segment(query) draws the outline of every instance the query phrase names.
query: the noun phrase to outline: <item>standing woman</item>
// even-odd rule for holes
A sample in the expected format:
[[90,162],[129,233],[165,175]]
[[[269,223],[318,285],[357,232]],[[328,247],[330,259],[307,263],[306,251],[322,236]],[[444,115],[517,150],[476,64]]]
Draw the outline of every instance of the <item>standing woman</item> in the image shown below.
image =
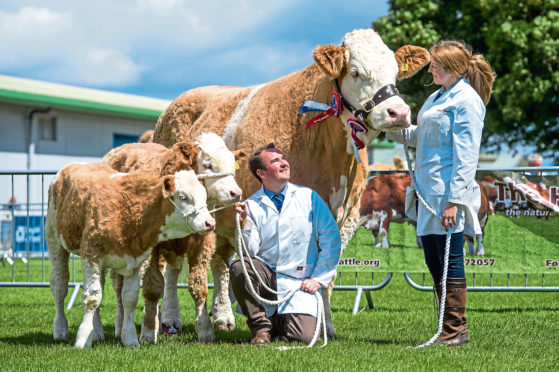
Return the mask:
[[[446,231],[452,230],[447,279],[446,301],[442,333],[437,342],[452,346],[458,346],[470,342],[465,315],[467,294],[463,253],[463,232],[481,233],[477,216],[480,200],[479,187],[475,181],[485,111],[485,107],[489,101],[495,76],[491,68],[482,55],[472,55],[469,47],[459,41],[442,41],[430,47],[431,63],[428,70],[433,76],[434,84],[442,86],[426,100],[417,117],[418,124],[405,130],[408,145],[416,147],[416,163],[415,174],[418,191],[426,201],[442,218],[433,216],[420,202],[418,206],[417,233],[421,238],[426,262],[434,281],[437,294],[440,301],[446,239]],[[403,141],[402,134],[390,133],[387,137],[399,142]],[[457,218],[458,211],[463,211],[464,218]]]

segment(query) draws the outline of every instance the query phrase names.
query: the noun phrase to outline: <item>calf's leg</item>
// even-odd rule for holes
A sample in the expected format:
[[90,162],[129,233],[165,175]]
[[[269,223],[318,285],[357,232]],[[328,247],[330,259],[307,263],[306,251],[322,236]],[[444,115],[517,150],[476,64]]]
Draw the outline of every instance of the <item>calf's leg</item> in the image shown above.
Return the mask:
[[210,233],[202,237],[202,239],[196,241],[197,244],[190,246],[187,252],[188,256],[190,270],[188,278],[189,291],[195,303],[195,327],[199,342],[213,342],[215,338],[210,318],[208,314],[206,305],[208,272],[210,261],[215,251],[215,235]]
[[122,328],[121,339],[124,345],[134,347],[139,346],[134,319],[134,312],[138,300],[140,285],[140,280],[139,269],[134,269],[131,275],[123,277],[122,297],[123,309],[123,324]]
[[117,307],[115,319],[115,338],[120,338],[121,334],[123,319],[123,313],[122,296],[123,276],[119,274],[113,269],[110,274],[112,285],[116,295],[116,301]]
[[213,257],[211,264],[214,286],[213,300],[211,312],[214,320],[214,327],[223,330],[233,330],[235,327],[235,319],[231,307],[231,301],[229,295],[229,268],[227,262],[233,257],[234,251],[233,247],[227,242],[223,242],[223,245],[218,245],[216,253]]
[[68,332],[68,324],[67,319],[64,313],[64,302],[68,292],[69,272],[68,267],[69,253],[55,240],[48,239],[49,253],[51,261],[52,269],[50,277],[50,289],[55,301],[56,314],[53,323],[53,338],[56,340],[62,340],[67,338]]
[[94,319],[95,313],[100,304],[102,297],[101,277],[99,265],[94,263],[90,263],[87,259],[82,258],[83,282],[82,302],[84,311],[84,315],[77,334],[75,346],[79,348],[91,347],[94,336]]

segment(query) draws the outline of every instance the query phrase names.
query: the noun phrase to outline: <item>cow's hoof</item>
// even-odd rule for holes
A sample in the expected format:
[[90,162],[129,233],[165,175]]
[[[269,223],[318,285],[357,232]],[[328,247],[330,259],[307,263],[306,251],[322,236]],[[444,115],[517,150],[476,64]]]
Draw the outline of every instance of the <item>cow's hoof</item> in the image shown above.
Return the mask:
[[53,339],[56,340],[66,340],[68,335],[67,330],[54,330],[53,333]]
[[335,328],[333,324],[327,322],[326,325],[327,334],[328,338],[333,339],[334,339],[338,336],[336,336],[336,332]]
[[228,331],[234,330],[236,326],[234,317],[232,316],[224,316],[226,317],[222,317],[215,319],[213,324],[214,328],[219,330]]
[[162,334],[172,335],[176,335],[180,334],[181,330],[177,327],[176,327],[172,324],[168,324],[164,322],[161,323],[160,332]]
[[140,336],[140,343],[156,344],[157,341],[156,336],[157,336],[155,331],[153,330],[147,330],[142,327],[142,328]]
[[103,330],[102,329],[99,331],[95,330],[94,332],[92,341],[101,341],[105,340],[105,338]]

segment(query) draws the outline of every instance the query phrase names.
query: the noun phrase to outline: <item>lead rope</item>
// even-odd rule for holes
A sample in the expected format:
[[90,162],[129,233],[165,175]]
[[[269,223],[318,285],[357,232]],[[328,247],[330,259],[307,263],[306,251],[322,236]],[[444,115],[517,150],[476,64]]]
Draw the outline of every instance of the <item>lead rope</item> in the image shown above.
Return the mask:
[[[236,213],[236,227],[238,250],[240,261],[247,284],[248,282],[249,291],[253,297],[263,304],[271,306],[281,305],[291,299],[296,292],[301,289],[300,287],[296,287],[279,292],[270,288],[265,284],[255,268],[244,239],[242,235],[239,219],[239,213]],[[327,335],[324,308],[321,294],[317,290],[314,294],[317,300],[317,319],[315,331],[311,342],[306,347],[289,347],[283,346],[276,348],[279,350],[301,349],[313,347],[317,340],[320,332],[321,325],[322,325],[324,342],[320,347],[325,347],[327,344]],[[244,257],[245,250],[247,259],[259,283],[269,292],[278,295],[286,295],[278,300],[274,301],[263,298],[256,292],[245,266]]]
[[[428,341],[415,347],[417,348],[424,348],[433,345],[439,338],[442,332],[444,316],[444,312],[446,303],[446,285],[448,269],[448,263],[452,230],[454,229],[449,229],[446,239],[444,261],[443,274],[441,286],[441,294],[438,324],[438,329],[435,335]],[[407,130],[402,130],[405,154],[411,178],[411,182],[413,187],[416,191],[417,198],[430,213],[439,218],[441,218],[433,208],[428,205],[420,194],[419,189],[415,181],[415,176],[411,165],[411,161],[409,157],[407,141]],[[457,225],[458,221],[459,216],[457,216]]]

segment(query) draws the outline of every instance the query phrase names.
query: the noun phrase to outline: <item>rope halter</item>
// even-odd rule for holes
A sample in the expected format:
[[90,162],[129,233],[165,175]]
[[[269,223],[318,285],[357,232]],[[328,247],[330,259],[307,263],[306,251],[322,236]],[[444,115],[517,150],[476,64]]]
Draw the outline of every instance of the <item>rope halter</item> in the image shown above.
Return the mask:
[[[223,172],[216,172],[197,174],[197,178],[201,180],[204,180],[210,178],[219,178],[229,176],[235,176],[235,171],[225,171]],[[220,207],[209,210],[209,213],[213,213],[229,207],[231,206],[229,205]]]

